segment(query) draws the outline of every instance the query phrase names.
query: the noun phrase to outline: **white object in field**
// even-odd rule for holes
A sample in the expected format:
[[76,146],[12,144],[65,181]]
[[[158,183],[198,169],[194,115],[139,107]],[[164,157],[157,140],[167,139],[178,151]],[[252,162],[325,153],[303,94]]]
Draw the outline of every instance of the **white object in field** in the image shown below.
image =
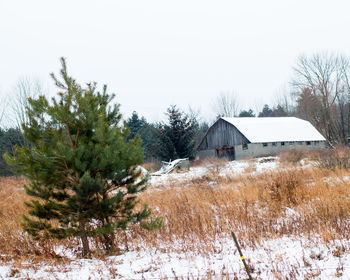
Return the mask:
[[139,166],[136,167],[136,171],[141,171],[141,174],[144,176],[148,174],[149,174],[148,170],[143,167],[139,165]]
[[189,159],[187,158],[183,158],[185,159],[177,159],[173,161],[169,161],[169,162],[162,161],[163,165],[162,166],[159,170],[151,174],[153,176],[159,176],[163,174],[167,174],[175,170],[176,169],[178,170],[185,169],[189,170]]

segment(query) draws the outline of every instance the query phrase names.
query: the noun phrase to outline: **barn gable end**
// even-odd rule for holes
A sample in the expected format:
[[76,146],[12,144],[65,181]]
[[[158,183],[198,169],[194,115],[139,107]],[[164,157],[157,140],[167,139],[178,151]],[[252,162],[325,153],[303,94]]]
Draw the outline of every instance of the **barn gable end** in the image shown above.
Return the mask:
[[239,145],[246,143],[250,143],[249,141],[235,126],[221,118],[211,126],[207,133],[204,137],[197,150],[209,150],[218,149],[224,147],[229,147]]

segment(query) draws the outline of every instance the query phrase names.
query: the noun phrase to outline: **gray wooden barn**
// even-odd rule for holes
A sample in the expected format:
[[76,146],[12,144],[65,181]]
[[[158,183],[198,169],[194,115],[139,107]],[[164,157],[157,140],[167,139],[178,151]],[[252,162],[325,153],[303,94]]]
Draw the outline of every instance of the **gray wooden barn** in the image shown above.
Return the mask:
[[291,148],[302,149],[318,149],[326,147],[326,139],[307,121],[298,118],[292,117],[238,118],[228,118],[224,117],[218,119],[209,129],[199,145],[197,154],[200,158],[213,157],[227,157],[231,160],[240,159],[250,157],[270,155],[278,154],[285,149]]

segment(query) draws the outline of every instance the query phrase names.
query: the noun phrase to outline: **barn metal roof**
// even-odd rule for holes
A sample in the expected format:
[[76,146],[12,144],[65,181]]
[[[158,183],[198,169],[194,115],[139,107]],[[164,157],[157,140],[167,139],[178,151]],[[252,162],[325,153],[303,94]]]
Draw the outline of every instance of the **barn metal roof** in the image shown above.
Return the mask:
[[253,118],[255,117],[231,118],[223,117],[222,119],[233,125],[252,143],[276,142],[291,141],[324,141],[326,140],[316,129],[310,122],[294,117],[269,117]]

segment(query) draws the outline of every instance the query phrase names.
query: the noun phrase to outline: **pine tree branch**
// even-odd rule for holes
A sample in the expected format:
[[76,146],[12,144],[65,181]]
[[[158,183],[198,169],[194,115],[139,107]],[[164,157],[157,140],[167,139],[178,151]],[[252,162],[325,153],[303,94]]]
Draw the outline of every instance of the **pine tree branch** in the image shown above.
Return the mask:
[[[74,148],[76,147],[73,142],[72,137],[70,133],[69,127],[67,123],[65,125],[67,133],[67,134],[71,147]],[[79,174],[76,170],[76,172],[75,176],[76,174],[75,182],[79,187],[80,185],[79,181],[80,177]]]
[[69,128],[68,124],[66,123],[65,125],[68,138],[72,148],[75,148],[75,146],[72,139]]
[[75,148],[77,146],[79,137],[80,129],[78,126],[76,137],[75,140]]

